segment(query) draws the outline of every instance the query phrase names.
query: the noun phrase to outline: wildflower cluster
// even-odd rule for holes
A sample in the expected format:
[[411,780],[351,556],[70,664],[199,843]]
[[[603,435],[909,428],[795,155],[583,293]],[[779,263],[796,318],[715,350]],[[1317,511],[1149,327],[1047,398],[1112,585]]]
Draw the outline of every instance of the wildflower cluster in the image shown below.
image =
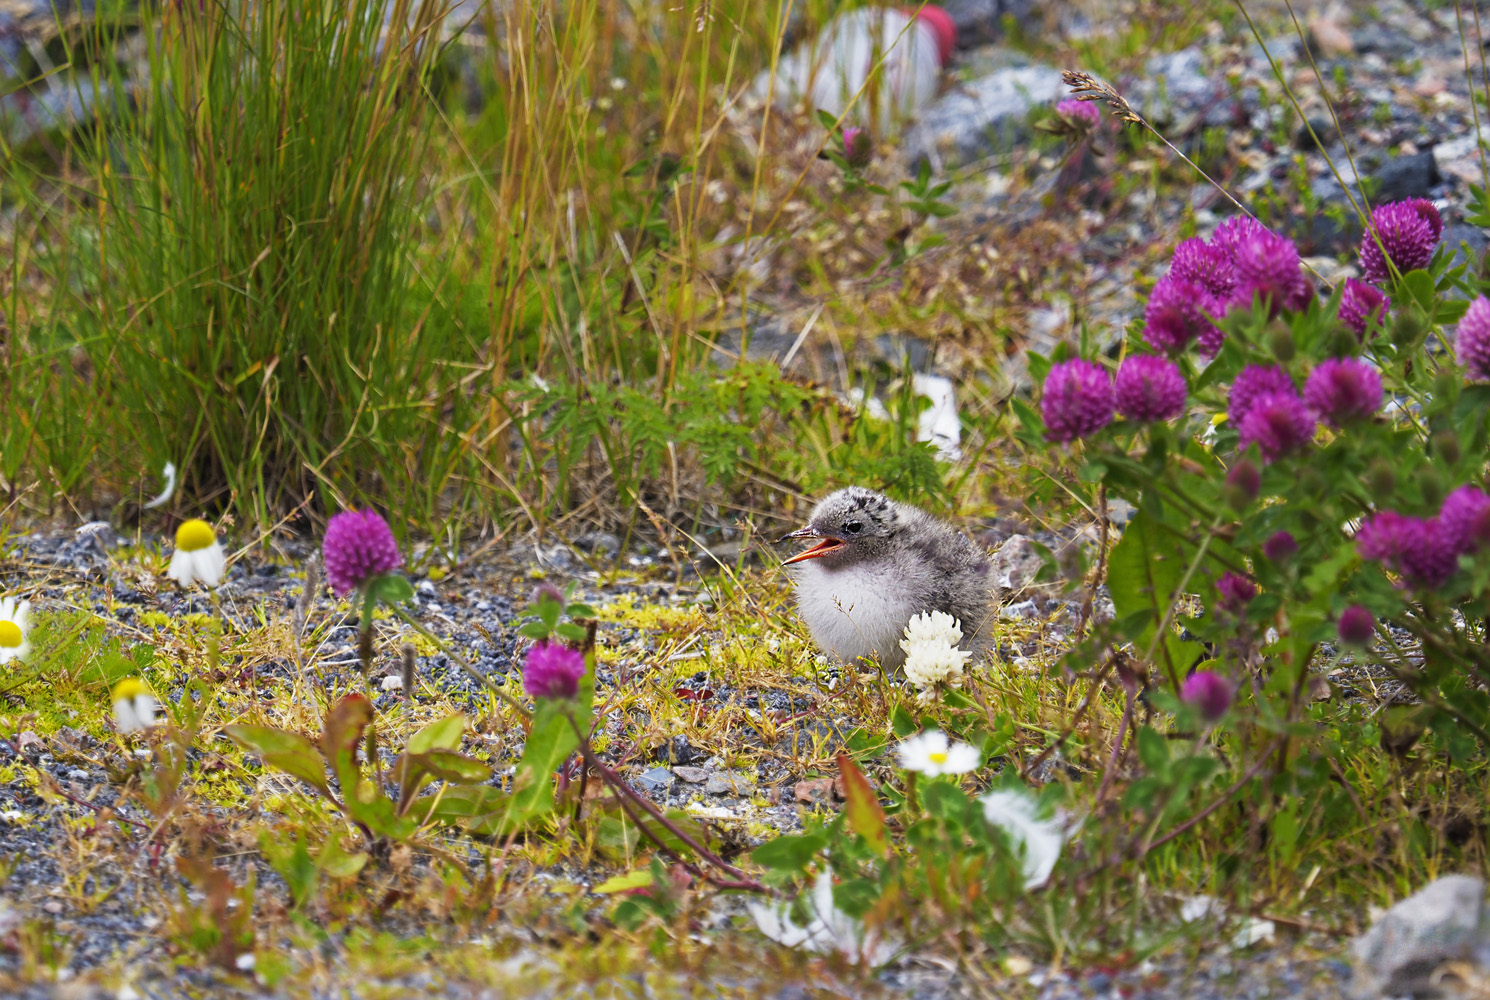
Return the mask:
[[[1083,480],[1138,507],[1111,556],[1107,581],[1117,613],[1104,641],[1128,643],[1168,685],[1175,710],[1183,703],[1212,725],[1251,726],[1252,701],[1290,695],[1260,710],[1275,717],[1298,711],[1303,676],[1329,654],[1375,659],[1429,699],[1424,714],[1449,741],[1490,732],[1490,709],[1459,693],[1490,678],[1472,630],[1490,593],[1490,494],[1486,490],[1490,364],[1490,300],[1438,248],[1444,221],[1433,204],[1415,199],[1376,207],[1359,248],[1359,275],[1317,289],[1289,238],[1247,218],[1230,219],[1209,236],[1178,244],[1113,375],[1107,362],[1065,356],[1031,361],[1044,382],[1038,411],[1019,407],[1028,445],[1082,442]],[[1437,653],[1421,665],[1381,645],[1405,634]],[[1294,671],[1293,684],[1242,683],[1249,672]],[[1199,598],[1199,614],[1183,609],[1187,593]]]

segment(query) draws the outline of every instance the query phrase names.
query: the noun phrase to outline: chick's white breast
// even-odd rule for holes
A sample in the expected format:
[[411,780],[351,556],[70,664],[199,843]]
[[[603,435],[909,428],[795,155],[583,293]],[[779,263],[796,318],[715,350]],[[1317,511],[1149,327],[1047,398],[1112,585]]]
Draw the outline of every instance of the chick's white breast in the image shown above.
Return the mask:
[[894,668],[903,662],[904,654],[899,645],[906,623],[919,609],[908,599],[902,585],[906,582],[893,579],[882,567],[877,570],[861,564],[830,570],[811,561],[798,565],[794,574],[800,613],[817,644],[824,650],[846,662],[852,662],[862,657],[877,656],[884,666]]

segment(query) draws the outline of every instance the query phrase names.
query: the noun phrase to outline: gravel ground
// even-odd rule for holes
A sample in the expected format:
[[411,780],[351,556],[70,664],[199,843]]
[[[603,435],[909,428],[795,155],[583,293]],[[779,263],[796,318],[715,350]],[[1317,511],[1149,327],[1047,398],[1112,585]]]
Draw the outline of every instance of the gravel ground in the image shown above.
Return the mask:
[[[126,830],[106,820],[117,799],[103,744],[79,729],[64,727],[48,739],[0,741],[0,767],[21,756],[80,803],[43,802],[29,782],[19,777],[0,787],[0,816],[25,815],[21,823],[0,818],[0,856],[13,864],[0,896],[0,934],[55,933],[67,982],[45,987],[17,964],[17,952],[0,947],[0,983],[28,984],[24,996],[67,997],[114,995],[95,991],[96,975],[122,967],[157,970],[168,956],[157,889],[169,862],[137,847],[152,818],[131,803],[119,814],[143,826]],[[1340,942],[1292,936],[1284,928],[1274,942],[1234,952],[1223,946],[1174,948],[1134,967],[1051,972],[1014,963],[974,978],[920,955],[883,970],[874,981],[835,977],[817,964],[764,978],[749,964],[728,963],[712,978],[668,971],[665,960],[640,995],[975,997],[996,985],[1002,995],[1028,995],[1050,1000],[1081,997],[1337,997],[1347,976]],[[611,746],[605,753],[640,789],[680,807],[708,808],[712,815],[744,817],[783,833],[799,829],[803,808],[836,808],[830,781],[814,781],[776,760],[751,768],[732,767],[727,759],[747,746],[700,746],[679,734],[657,746]],[[82,541],[65,532],[14,537],[7,573],[46,581],[31,597],[40,611],[85,607],[113,621],[110,630],[134,642],[145,615],[210,612],[210,602],[155,583],[107,534]],[[520,608],[536,562],[522,564],[509,555],[482,561],[436,583],[415,574],[419,619],[495,675],[514,669]],[[692,567],[662,580],[657,552],[601,555],[605,562],[634,566],[621,580],[587,566],[579,554],[551,547],[540,552],[545,569],[580,581],[584,598],[599,606],[629,595],[652,605],[676,606],[705,597],[708,589]],[[807,684],[802,691],[733,687],[702,669],[688,681],[702,699],[791,720],[786,740],[840,741],[854,722],[826,707],[823,689]],[[308,546],[287,541],[272,560],[251,554],[234,564],[220,594],[223,614],[248,628],[259,605],[283,615],[296,605]],[[246,980],[187,966],[166,980],[153,971],[136,983],[141,995],[161,998],[262,992]],[[625,671],[627,684],[646,683],[647,657],[678,645],[674,638],[616,624],[606,638],[628,653],[601,676],[602,692]],[[321,671],[346,682],[355,677],[355,628],[346,621],[326,629],[315,661]],[[477,690],[474,681],[440,655],[421,658],[419,674],[434,690],[458,704]],[[470,982],[402,977],[382,985],[400,996],[437,992],[450,998],[512,995]],[[722,941],[740,942],[742,900],[724,896],[700,921],[700,931]],[[549,956],[541,947],[522,959],[524,995],[570,996],[571,986],[541,986]],[[264,893],[283,894],[280,878],[251,851],[226,863],[239,882],[252,872]],[[78,851],[117,847],[109,861],[96,865],[80,893],[65,881]],[[596,884],[611,872],[558,865],[536,874],[537,883]],[[292,663],[253,663],[252,691],[291,677]],[[996,523],[983,533],[984,541],[1028,553],[1009,523]],[[390,934],[415,936],[425,929],[417,919],[395,914],[379,922]],[[345,613],[324,595],[310,614],[311,623]],[[398,695],[379,695],[380,708],[395,709]],[[232,810],[216,808],[226,830],[233,827]],[[747,848],[761,837],[739,833],[734,843]],[[1047,597],[1021,599],[1050,614]],[[1064,539],[1046,533],[1043,542],[1058,547]],[[206,767],[212,755],[194,753],[197,765]],[[749,730],[743,743],[761,743]]]

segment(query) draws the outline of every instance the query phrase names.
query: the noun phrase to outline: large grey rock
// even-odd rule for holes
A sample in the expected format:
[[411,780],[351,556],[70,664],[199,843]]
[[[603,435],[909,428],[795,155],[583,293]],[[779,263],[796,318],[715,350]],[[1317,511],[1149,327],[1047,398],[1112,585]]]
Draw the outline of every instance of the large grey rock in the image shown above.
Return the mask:
[[1410,155],[1394,157],[1385,161],[1372,173],[1378,184],[1374,199],[1378,204],[1418,197],[1429,197],[1431,190],[1442,182],[1433,151],[1429,149]]
[[928,106],[906,136],[905,149],[913,166],[929,160],[934,168],[956,167],[978,159],[1007,152],[1030,135],[1028,120],[1033,108],[1052,104],[1065,93],[1059,69],[1039,65],[1004,69],[955,87]]
[[1484,966],[1490,954],[1483,880],[1465,875],[1451,875],[1431,882],[1413,895],[1395,904],[1367,932],[1352,943],[1356,962],[1353,991],[1360,1000],[1378,997],[1435,997],[1442,993],[1432,981],[1434,973],[1448,962],[1467,962]]

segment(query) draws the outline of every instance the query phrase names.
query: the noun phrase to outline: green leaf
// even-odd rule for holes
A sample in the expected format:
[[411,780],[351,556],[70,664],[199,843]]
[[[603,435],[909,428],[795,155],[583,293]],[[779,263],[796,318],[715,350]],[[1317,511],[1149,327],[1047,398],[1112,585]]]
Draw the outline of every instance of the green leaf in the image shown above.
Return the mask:
[[1110,555],[1108,582],[1118,621],[1137,621],[1141,612],[1147,624],[1127,637],[1142,654],[1155,644],[1157,655],[1172,677],[1182,677],[1187,667],[1204,652],[1201,644],[1167,636],[1165,642],[1153,644],[1157,627],[1167,614],[1186,571],[1189,553],[1185,544],[1174,534],[1165,530],[1145,502],[1130,523]]
[[561,623],[554,627],[554,634],[565,641],[575,644],[583,643],[587,637],[586,629],[571,623]]
[[599,885],[593,887],[591,891],[598,894],[611,894],[638,888],[644,888],[653,885],[653,875],[649,869],[639,869],[611,877]]
[[1169,750],[1167,742],[1163,736],[1151,728],[1146,727],[1138,730],[1138,749],[1140,759],[1147,770],[1157,778],[1163,779],[1169,774],[1170,766]]
[[315,861],[316,865],[329,876],[337,878],[349,878],[360,872],[370,858],[366,852],[348,853],[341,846],[339,837],[333,834],[325,843]]
[[522,625],[518,630],[519,634],[525,637],[540,641],[547,639],[550,633],[550,629],[541,622],[530,622]]
[[903,705],[897,704],[893,710],[891,718],[891,727],[895,736],[905,740],[919,731],[919,723]]
[[369,582],[369,593],[375,600],[391,605],[410,600],[414,595],[414,589],[408,580],[400,574],[384,574]]
[[438,720],[422,728],[410,738],[406,747],[406,753],[417,754],[437,749],[458,751],[467,720],[465,715],[457,713]]
[[781,836],[767,842],[754,850],[751,855],[753,861],[763,867],[779,871],[796,872],[804,870],[827,844],[827,838],[822,834],[808,834],[810,835]]
[[583,618],[588,619],[598,617],[596,610],[588,604],[580,603],[572,603],[567,606],[567,613],[572,618]]
[[328,795],[330,791],[326,776],[326,762],[311,742],[298,734],[284,730],[254,725],[231,725],[224,728],[225,735],[246,749],[258,754],[266,766],[278,768],[312,785],[316,790]]
[[878,801],[873,788],[863,773],[847,755],[840,753],[837,757],[837,764],[844,783],[847,816],[850,827],[865,840],[873,851],[882,857],[888,856],[890,849],[883,811]]
[[356,760],[356,750],[363,730],[373,718],[373,708],[364,695],[350,695],[341,699],[328,713],[321,742],[321,753],[331,765],[332,770],[341,786],[344,797],[351,801],[360,780],[360,773]]

